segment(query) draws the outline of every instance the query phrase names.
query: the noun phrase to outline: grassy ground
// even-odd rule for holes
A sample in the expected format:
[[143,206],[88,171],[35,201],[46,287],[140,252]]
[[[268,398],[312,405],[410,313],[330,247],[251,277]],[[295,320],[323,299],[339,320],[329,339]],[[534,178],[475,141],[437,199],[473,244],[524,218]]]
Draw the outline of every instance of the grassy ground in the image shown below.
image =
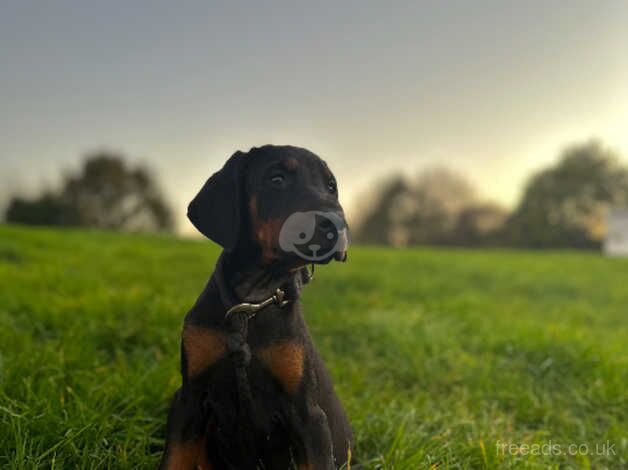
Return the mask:
[[[347,263],[319,268],[316,280],[303,292],[306,316],[318,346],[329,365],[356,432],[355,454],[370,468],[628,468],[628,260],[605,259],[594,254],[416,249],[402,252],[391,249],[354,248]],[[182,319],[209,277],[218,251],[208,242],[75,231],[39,230],[0,226],[0,466],[8,468],[150,468],[156,465],[163,440],[167,401],[178,385],[178,337]]]

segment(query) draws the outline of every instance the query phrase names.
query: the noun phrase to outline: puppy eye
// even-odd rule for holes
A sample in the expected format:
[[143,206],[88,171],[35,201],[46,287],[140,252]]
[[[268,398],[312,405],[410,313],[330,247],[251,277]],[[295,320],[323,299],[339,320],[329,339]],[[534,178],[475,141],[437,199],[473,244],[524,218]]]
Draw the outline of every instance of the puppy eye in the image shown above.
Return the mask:
[[337,191],[337,184],[335,180],[333,179],[328,182],[328,188],[331,193],[336,193]]
[[275,175],[271,177],[271,182],[275,185],[281,185],[284,181],[284,176],[279,174],[280,175]]

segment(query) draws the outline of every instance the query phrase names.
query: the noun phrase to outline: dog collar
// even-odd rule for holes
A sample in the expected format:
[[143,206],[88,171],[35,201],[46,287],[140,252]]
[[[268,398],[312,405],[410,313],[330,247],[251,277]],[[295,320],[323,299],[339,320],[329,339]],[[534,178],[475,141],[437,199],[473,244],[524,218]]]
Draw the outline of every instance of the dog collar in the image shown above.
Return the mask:
[[225,315],[225,320],[228,320],[229,316],[234,313],[246,313],[249,320],[257,314],[258,311],[271,304],[276,304],[280,307],[287,305],[290,301],[285,299],[286,294],[284,290],[277,288],[274,294],[262,301],[258,303],[243,302],[235,305],[228,309]]
[[[270,305],[275,304],[281,308],[298,298],[298,293],[304,284],[312,280],[314,275],[314,264],[310,273],[305,265],[293,271],[296,273],[301,270],[301,277],[295,278],[290,282],[279,287],[268,297],[258,302],[239,302],[234,293],[230,290],[224,277],[223,265],[226,261],[226,254],[223,252],[217,261],[215,271],[212,280],[218,289],[219,294],[226,311],[224,319],[226,322],[233,314],[240,313],[245,314],[247,319],[251,319],[261,310]],[[302,272],[305,267],[307,274]]]
[[[280,308],[290,303],[290,299],[286,299],[286,291],[278,287],[273,295],[258,303],[244,302],[234,305],[228,309],[225,315],[225,320],[228,320],[229,316],[234,313],[246,313],[248,318],[249,319],[253,318],[257,313],[260,310],[271,304],[277,304]],[[311,281],[314,276],[314,265],[313,263],[311,271],[308,270],[307,277],[304,282],[306,283]],[[295,270],[296,271],[308,267],[304,266]]]

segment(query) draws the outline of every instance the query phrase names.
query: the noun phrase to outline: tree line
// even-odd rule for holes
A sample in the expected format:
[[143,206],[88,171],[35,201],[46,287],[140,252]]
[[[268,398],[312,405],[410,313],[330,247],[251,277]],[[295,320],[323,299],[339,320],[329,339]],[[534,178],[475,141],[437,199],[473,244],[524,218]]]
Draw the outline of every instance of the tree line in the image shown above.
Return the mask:
[[[354,224],[352,237],[355,242],[400,246],[423,245],[468,246],[504,246],[534,248],[571,248],[594,249],[600,247],[605,235],[605,218],[610,207],[628,207],[628,168],[622,165],[618,154],[594,140],[564,148],[556,163],[532,175],[528,180],[518,204],[511,210],[483,199],[476,189],[460,174],[445,168],[426,169],[413,179],[398,175],[392,175],[380,181],[374,194],[360,212],[358,223]],[[5,215],[5,221],[24,224],[77,226],[130,231],[173,231],[175,227],[173,213],[152,172],[144,166],[131,167],[121,153],[101,151],[87,154],[79,171],[65,175],[58,189],[45,191],[31,199],[16,194],[10,199]]]
[[605,235],[605,219],[610,207],[628,207],[628,169],[620,163],[619,155],[595,140],[566,147],[555,164],[532,175],[528,180],[520,200],[512,212],[497,204],[482,200],[471,184],[463,176],[444,168],[425,170],[416,178],[411,180],[399,175],[393,175],[381,182],[375,196],[361,212],[357,226],[353,233],[353,240],[364,243],[400,246],[421,245],[480,246],[504,246],[534,248],[560,248],[599,249]]
[[4,218],[8,222],[34,225],[77,226],[114,230],[137,231],[174,231],[174,219],[172,211],[161,191],[155,177],[150,170],[143,166],[131,167],[123,155],[115,152],[99,151],[87,155],[79,172],[65,175],[59,189],[44,191],[36,197],[28,198],[17,194],[10,198]]

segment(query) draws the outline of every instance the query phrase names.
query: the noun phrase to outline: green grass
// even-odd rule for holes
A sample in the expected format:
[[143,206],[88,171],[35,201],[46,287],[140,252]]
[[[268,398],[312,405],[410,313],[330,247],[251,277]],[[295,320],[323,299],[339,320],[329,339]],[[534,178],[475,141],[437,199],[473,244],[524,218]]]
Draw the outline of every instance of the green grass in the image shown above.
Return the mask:
[[[608,259],[589,253],[353,248],[348,263],[318,268],[315,281],[304,291],[305,313],[316,343],[329,366],[356,433],[354,453],[369,468],[628,468],[628,260]],[[163,442],[167,403],[178,384],[178,339],[183,316],[199,294],[212,270],[217,250],[211,243],[162,237],[0,226],[0,468],[151,468],[156,465]],[[498,450],[498,444],[547,445],[541,456]],[[589,454],[566,455],[570,444],[589,446]],[[605,455],[596,455],[596,446],[609,441],[614,447]],[[561,455],[546,450],[548,445],[561,446]]]

